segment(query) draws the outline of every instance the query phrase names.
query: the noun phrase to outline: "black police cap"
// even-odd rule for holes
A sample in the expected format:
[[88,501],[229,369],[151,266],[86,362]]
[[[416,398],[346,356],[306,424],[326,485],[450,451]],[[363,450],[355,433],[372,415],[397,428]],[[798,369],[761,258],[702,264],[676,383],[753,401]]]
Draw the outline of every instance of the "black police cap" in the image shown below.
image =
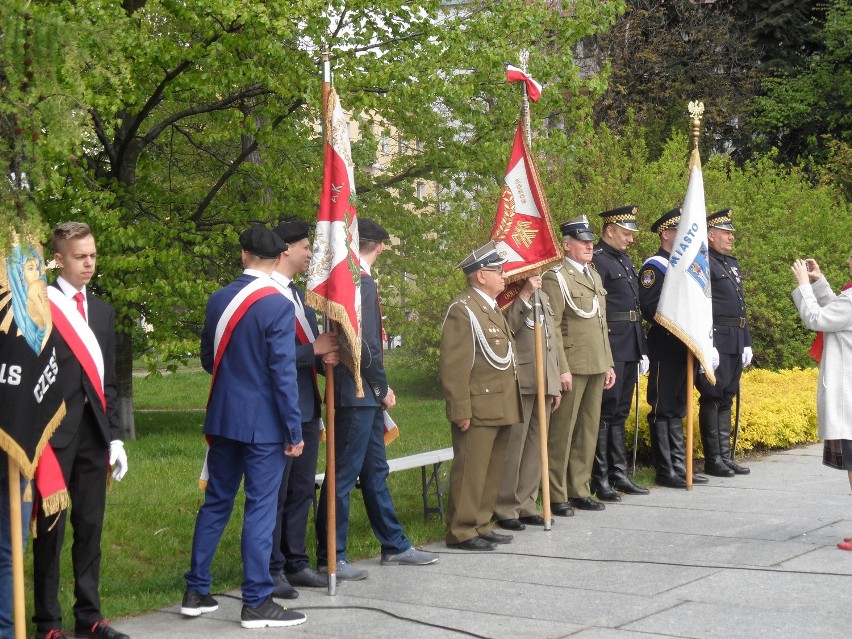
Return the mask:
[[631,231],[639,231],[636,221],[636,215],[638,210],[636,205],[629,205],[600,213],[602,219],[604,224],[614,224]]
[[726,208],[707,216],[706,223],[708,228],[716,228],[733,231],[735,230],[732,221],[733,212],[731,208]]
[[672,228],[676,228],[680,220],[681,214],[681,208],[679,207],[669,211],[664,214],[651,225],[650,230],[653,232],[658,233]]

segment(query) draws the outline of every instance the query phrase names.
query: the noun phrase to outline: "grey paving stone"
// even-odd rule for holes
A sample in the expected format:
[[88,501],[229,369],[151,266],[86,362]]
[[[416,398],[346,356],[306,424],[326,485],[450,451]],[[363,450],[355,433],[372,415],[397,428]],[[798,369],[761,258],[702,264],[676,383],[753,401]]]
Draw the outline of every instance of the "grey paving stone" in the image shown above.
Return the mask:
[[852,616],[843,598],[852,572],[852,552],[839,551],[834,544],[852,533],[852,502],[845,474],[822,466],[820,444],[744,461],[753,470],[749,476],[719,479],[688,492],[654,487],[649,496],[631,496],[599,513],[578,512],[574,518],[557,519],[550,533],[534,527],[515,534],[514,542],[488,554],[450,550],[440,541],[428,546],[442,556],[437,564],[424,567],[381,567],[376,557],[357,563],[370,570],[370,578],[358,583],[340,582],[336,597],[328,597],[325,590],[303,589],[298,600],[283,603],[307,614],[307,624],[287,629],[243,630],[239,624],[239,598],[221,597],[219,611],[194,619],[184,619],[177,605],[132,619],[116,620],[113,625],[135,639],[184,638],[293,637],[398,639],[443,637],[625,639],[663,637],[782,637],[847,636]]

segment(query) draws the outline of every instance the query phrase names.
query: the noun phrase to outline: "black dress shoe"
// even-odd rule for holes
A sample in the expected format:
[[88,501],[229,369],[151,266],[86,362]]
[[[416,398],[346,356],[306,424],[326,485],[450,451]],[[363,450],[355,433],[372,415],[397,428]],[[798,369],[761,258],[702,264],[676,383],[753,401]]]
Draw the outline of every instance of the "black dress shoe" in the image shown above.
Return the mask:
[[734,461],[730,459],[722,457],[722,459],[726,466],[732,470],[736,475],[745,475],[750,474],[750,469],[739,465]]
[[513,539],[512,535],[498,533],[492,530],[489,533],[478,536],[483,540],[497,544],[506,544],[511,543]]
[[565,517],[570,517],[574,515],[574,512],[571,506],[568,502],[563,502],[559,503],[551,503],[551,513],[556,516]]
[[274,587],[272,594],[272,598],[287,599],[293,599],[298,598],[299,594],[290,584],[282,571],[272,576]]
[[293,573],[287,573],[286,577],[291,586],[298,587],[310,587],[323,588],[327,587],[327,576],[313,570],[310,566],[307,566],[300,571]]
[[621,501],[621,498],[616,491],[609,487],[593,487],[592,491],[595,495],[597,499],[603,502],[608,502],[612,503]]
[[726,464],[722,462],[715,464],[713,462],[705,460],[704,474],[720,477],[733,477],[735,474],[733,470],[729,468]]
[[685,479],[677,475],[656,475],[656,483],[661,486],[678,489],[686,489],[686,483]]
[[91,637],[97,639],[130,639],[128,635],[124,634],[113,628],[105,620],[100,620],[87,627],[75,626],[75,635],[78,637]]
[[630,495],[648,495],[650,491],[646,488],[639,486],[627,477],[618,477],[610,480],[610,485],[617,491]]
[[692,479],[692,483],[695,484],[705,484],[709,483],[709,479],[703,475],[697,474],[693,474]]
[[473,538],[457,543],[447,543],[447,547],[458,549],[474,551],[490,551],[496,548],[497,544],[493,542],[487,541],[481,537],[473,537]]
[[512,519],[498,520],[497,523],[499,527],[504,529],[516,531],[521,531],[526,528],[525,524],[517,518]]
[[569,503],[573,508],[590,511],[600,511],[605,510],[605,505],[592,499],[591,497],[587,497],[583,498],[570,498]]
[[544,526],[545,522],[544,518],[540,515],[536,514],[537,515],[523,516],[518,518],[520,522],[527,525],[538,526]]

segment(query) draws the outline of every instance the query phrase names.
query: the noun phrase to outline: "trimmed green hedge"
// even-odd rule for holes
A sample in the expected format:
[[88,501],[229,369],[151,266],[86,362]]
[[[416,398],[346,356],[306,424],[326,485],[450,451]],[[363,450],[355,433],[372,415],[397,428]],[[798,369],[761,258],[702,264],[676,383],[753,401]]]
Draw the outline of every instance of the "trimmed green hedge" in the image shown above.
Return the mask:
[[[816,396],[818,370],[814,368],[788,370],[779,372],[750,368],[743,375],[741,385],[741,396],[742,402],[737,453],[788,448],[796,445],[818,441],[817,430]],[[645,461],[650,461],[650,438],[647,417],[650,408],[645,401],[647,375],[640,378],[640,404],[639,409],[640,447],[639,451]],[[693,455],[697,458],[703,457],[698,424],[698,391],[693,394],[694,414]],[[635,414],[632,410],[626,425],[627,445],[632,448]]]

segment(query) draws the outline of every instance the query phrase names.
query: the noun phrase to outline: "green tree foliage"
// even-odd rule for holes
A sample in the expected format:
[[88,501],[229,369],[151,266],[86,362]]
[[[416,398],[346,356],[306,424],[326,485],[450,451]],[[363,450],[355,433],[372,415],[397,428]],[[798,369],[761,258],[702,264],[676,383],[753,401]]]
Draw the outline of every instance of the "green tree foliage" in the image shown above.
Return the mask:
[[843,160],[852,144],[852,5],[846,0],[833,0],[828,4],[819,35],[822,46],[810,54],[799,68],[792,72],[775,75],[763,81],[764,94],[755,98],[756,112],[753,124],[763,148],[777,148],[780,159],[786,162],[810,164],[812,174],[834,182],[846,189],[848,200],[852,195],[849,186],[852,180],[848,164]]
[[707,132],[701,146],[706,150],[725,151],[748,143],[742,139],[741,124],[748,115],[749,100],[757,88],[758,54],[748,36],[742,30],[727,4],[694,4],[687,0],[627,0],[626,9],[612,29],[596,37],[593,45],[601,64],[609,64],[611,69],[605,93],[595,105],[595,123],[603,123],[617,132],[634,123],[646,129],[646,141],[653,158],[659,155],[672,130],[681,128],[684,104],[693,99],[703,99],[706,109],[704,122]]
[[807,56],[824,49],[819,27],[824,13],[825,0],[721,0],[735,18],[739,30],[746,35],[753,44],[764,74],[781,72],[792,73],[805,65]]
[[[321,179],[321,120],[319,62],[323,49],[331,50],[336,89],[364,136],[354,148],[360,214],[381,220],[403,243],[380,269],[389,286],[388,331],[403,333],[403,304],[419,317],[431,316],[430,299],[449,300],[448,266],[484,234],[476,208],[480,188],[496,189],[518,112],[517,88],[504,83],[503,62],[516,61],[519,48],[531,49],[531,72],[549,87],[535,120],[553,116],[572,122],[582,101],[565,106],[566,95],[599,90],[603,81],[594,75],[581,81],[570,46],[610,26],[621,6],[620,0],[563,3],[518,1],[446,3],[430,0],[410,3],[300,0],[288,3],[220,0],[149,0],[54,2],[36,3],[70,26],[86,69],[74,112],[86,118],[76,161],[55,164],[57,188],[37,201],[49,224],[75,217],[90,223],[98,239],[101,272],[92,286],[116,305],[119,324],[119,391],[124,422],[132,424],[130,377],[134,342],[154,359],[172,364],[195,351],[207,294],[238,273],[237,233],[252,221],[271,222],[285,214],[314,219]],[[373,122],[391,129],[404,140],[403,151],[381,172],[372,168],[377,140],[370,127]],[[414,180],[428,179],[438,185],[438,196],[425,202],[414,198]]]
[[69,25],[55,12],[34,3],[4,0],[0,4],[0,161],[4,178],[0,180],[0,207],[3,211],[3,223],[0,227],[0,247],[4,244],[10,228],[39,237],[42,223],[38,200],[51,194],[56,185],[55,165],[67,163],[75,144],[80,141],[79,119],[74,109],[82,63],[76,45],[77,25]]

